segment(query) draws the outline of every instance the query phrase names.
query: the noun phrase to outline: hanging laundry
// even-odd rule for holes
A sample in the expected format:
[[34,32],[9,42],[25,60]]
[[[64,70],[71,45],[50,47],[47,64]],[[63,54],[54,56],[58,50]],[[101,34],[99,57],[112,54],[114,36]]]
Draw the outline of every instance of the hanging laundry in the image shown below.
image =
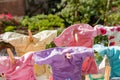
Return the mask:
[[103,35],[103,36],[107,35],[108,36],[109,44],[107,45],[112,46],[120,46],[120,26],[107,26],[99,25],[94,26],[98,29],[99,33]]
[[[108,37],[108,46],[120,46],[120,38],[119,40],[120,34],[120,26],[109,26],[99,25],[94,26],[98,29],[98,32],[104,36],[107,35]],[[101,65],[103,65],[105,64],[102,64],[102,62]],[[104,66],[104,70],[105,68],[105,66]],[[105,61],[104,60],[104,62],[105,62]]]
[[[96,28],[94,28],[88,24],[75,24],[73,25],[72,25],[65,29],[59,36],[54,39],[54,44],[55,42],[56,46],[79,46],[92,47],[94,43],[94,38],[99,35],[99,34]],[[93,73],[91,68],[93,68],[97,69],[97,66],[94,58],[93,57],[91,58],[89,57],[88,59],[87,57],[83,64],[82,70],[83,74],[84,74],[95,74],[99,72],[95,72]],[[90,64],[95,64],[94,66]]]
[[6,42],[8,42],[12,44],[15,48],[18,54],[18,56],[21,56],[27,52],[32,51],[42,50],[45,49],[46,45],[47,44],[51,44],[49,43],[53,41],[53,40],[57,35],[57,31],[55,30],[44,30],[46,31],[42,31],[34,35],[33,36],[33,41],[30,41],[30,39],[28,35],[21,34],[19,33],[11,32],[7,32],[3,34],[1,34],[1,39],[5,41]]
[[[45,49],[47,44],[50,44],[57,35],[57,30],[45,30],[43,31],[42,31],[34,35],[32,35],[32,39],[33,39],[31,42],[30,36],[26,35],[13,32],[7,32],[3,34],[1,34],[1,39],[2,39],[6,42],[8,42],[12,44],[15,48],[18,56],[21,56],[27,52],[32,51],[44,50]],[[51,73],[49,67],[50,66],[44,65],[34,65],[35,73],[37,76],[40,76],[44,74],[48,77]]]
[[33,58],[33,54],[34,53],[31,52],[27,53],[21,57],[14,57],[15,59],[15,64],[11,64],[13,63],[11,62],[9,57],[7,56],[0,56],[0,73],[4,73],[4,75],[6,79],[7,80],[36,80],[36,78],[34,74],[34,67],[33,69],[34,65],[34,62],[32,56]]
[[[98,36],[99,35],[97,29],[94,29],[93,27],[88,24],[76,24],[72,25],[65,29],[59,36],[54,39],[54,44],[55,42],[56,46],[79,46],[92,47],[94,43],[94,37]],[[76,41],[75,36],[76,34],[78,39]]]
[[[53,79],[56,80],[83,80],[81,79],[82,69],[82,64],[86,57],[94,57],[94,50],[92,48],[80,47],[54,47],[56,48],[52,48],[36,52],[34,52],[34,57],[35,63],[40,65],[43,64],[47,64],[51,65],[53,74]],[[72,57],[68,59],[67,57],[66,59],[66,55],[68,52],[71,56]],[[93,68],[93,72],[97,70]]]
[[98,45],[94,45],[93,49],[94,48],[99,54],[103,56],[106,55],[108,56],[106,57],[108,57],[111,69],[110,75],[110,79],[114,78],[115,77],[120,77],[120,57],[119,59],[120,53],[120,47],[118,46],[112,46],[106,47],[102,45],[96,44]]

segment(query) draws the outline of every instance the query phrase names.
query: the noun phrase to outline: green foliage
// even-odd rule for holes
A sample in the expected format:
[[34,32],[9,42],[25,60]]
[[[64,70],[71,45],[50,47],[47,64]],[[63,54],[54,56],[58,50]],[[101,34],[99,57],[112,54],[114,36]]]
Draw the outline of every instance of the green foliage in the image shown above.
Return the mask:
[[[47,14],[55,13],[61,16],[64,20],[66,25],[63,26],[66,26],[71,25],[77,23],[88,23],[93,26],[97,24],[110,25],[115,25],[120,24],[119,22],[120,18],[119,12],[120,4],[119,6],[120,2],[119,0],[114,1],[112,0],[61,0],[61,3],[60,0],[56,1],[52,1],[48,0],[47,5],[48,3],[50,7],[48,12],[50,12]],[[37,29],[42,30],[47,29],[48,26],[50,26],[49,28],[51,29],[51,26],[55,25],[57,24],[55,24],[56,22],[58,23],[57,27],[59,24],[59,26],[63,25],[63,24],[57,22],[57,21],[57,20],[50,21],[48,18],[50,18],[47,15],[36,15],[38,16],[34,16],[30,18],[29,17],[25,17],[23,21],[21,22],[26,26],[27,26],[31,29]],[[53,15],[50,17],[51,19],[52,20],[53,16]],[[45,23],[49,23],[50,24],[45,24]],[[45,27],[40,27],[43,26]]]
[[104,19],[106,8],[107,0],[96,0],[98,1],[94,0],[63,0],[59,6],[59,8],[63,7],[64,5],[64,8],[56,14],[60,14],[65,20],[68,24],[81,23],[90,23],[94,24],[99,21],[104,21]]
[[115,11],[117,12],[112,12],[107,15],[106,25],[111,25],[109,26],[114,25],[120,25],[120,16],[119,11]]
[[100,35],[96,37],[95,36],[94,44],[104,44],[102,45],[108,46],[108,36],[104,36]]
[[16,28],[16,26],[6,26],[5,31],[4,29],[5,32],[14,31]]
[[57,46],[53,43],[55,42],[51,42],[51,43],[46,45],[46,49],[55,47]]
[[120,21],[120,14],[119,16],[120,8],[120,1],[118,0],[113,0],[115,1],[111,0],[61,0],[61,3],[59,4],[57,4],[57,10],[55,7],[54,9],[56,13],[57,14],[58,14],[65,20],[66,24],[71,25],[71,24],[80,23],[88,23],[93,26],[97,24],[110,25],[118,25],[120,24],[119,19]]
[[23,25],[27,27],[32,30],[39,30],[40,31],[49,29],[47,30],[49,30],[57,28],[64,28],[65,24],[64,26],[64,20],[61,18],[59,16],[50,14],[48,15],[40,14],[42,15],[38,15],[31,17],[26,16],[21,22],[22,24]]

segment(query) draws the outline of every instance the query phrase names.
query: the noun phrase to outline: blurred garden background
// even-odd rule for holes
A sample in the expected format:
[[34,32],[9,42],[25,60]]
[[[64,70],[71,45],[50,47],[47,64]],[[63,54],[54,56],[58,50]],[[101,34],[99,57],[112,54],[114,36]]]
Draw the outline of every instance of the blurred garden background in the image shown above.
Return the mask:
[[[43,30],[57,29],[58,31],[58,35],[66,28],[70,26],[71,25],[78,23],[85,23],[89,24],[94,27],[95,25],[100,24],[110,26],[116,25],[120,25],[120,5],[120,0],[0,0],[0,14],[1,12],[0,19],[0,33],[5,33],[3,32],[11,31],[18,32],[23,34],[27,34],[27,30],[29,29],[31,30],[33,34]],[[97,43],[104,43],[106,46],[107,44],[107,36],[101,36],[101,35],[96,37],[94,42]],[[46,47],[46,48],[53,47],[55,46],[53,42]],[[99,58],[97,59],[102,59],[98,56],[97,55],[95,56]]]

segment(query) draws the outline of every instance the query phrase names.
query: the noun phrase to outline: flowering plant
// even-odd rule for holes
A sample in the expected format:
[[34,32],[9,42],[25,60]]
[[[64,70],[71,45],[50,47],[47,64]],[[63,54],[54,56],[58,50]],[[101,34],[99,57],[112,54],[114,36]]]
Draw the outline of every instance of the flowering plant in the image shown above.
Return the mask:
[[0,26],[2,30],[3,33],[5,29],[7,26],[17,26],[18,24],[18,22],[14,19],[12,15],[8,13],[9,14],[2,13],[4,14],[0,14]]

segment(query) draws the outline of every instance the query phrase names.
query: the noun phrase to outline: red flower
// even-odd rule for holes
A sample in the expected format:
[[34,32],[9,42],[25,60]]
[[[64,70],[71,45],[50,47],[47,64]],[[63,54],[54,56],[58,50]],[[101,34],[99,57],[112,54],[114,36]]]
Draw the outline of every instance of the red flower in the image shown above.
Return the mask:
[[109,30],[113,31],[112,32],[116,29],[114,28],[113,28]]
[[101,34],[104,34],[102,35],[106,34],[107,30],[106,32],[106,29],[102,28],[100,28]]
[[111,46],[115,45],[115,42],[110,42],[109,46],[110,45]]
[[117,27],[117,31],[120,31],[120,27]]
[[114,38],[114,36],[110,36],[109,39],[110,40]]

